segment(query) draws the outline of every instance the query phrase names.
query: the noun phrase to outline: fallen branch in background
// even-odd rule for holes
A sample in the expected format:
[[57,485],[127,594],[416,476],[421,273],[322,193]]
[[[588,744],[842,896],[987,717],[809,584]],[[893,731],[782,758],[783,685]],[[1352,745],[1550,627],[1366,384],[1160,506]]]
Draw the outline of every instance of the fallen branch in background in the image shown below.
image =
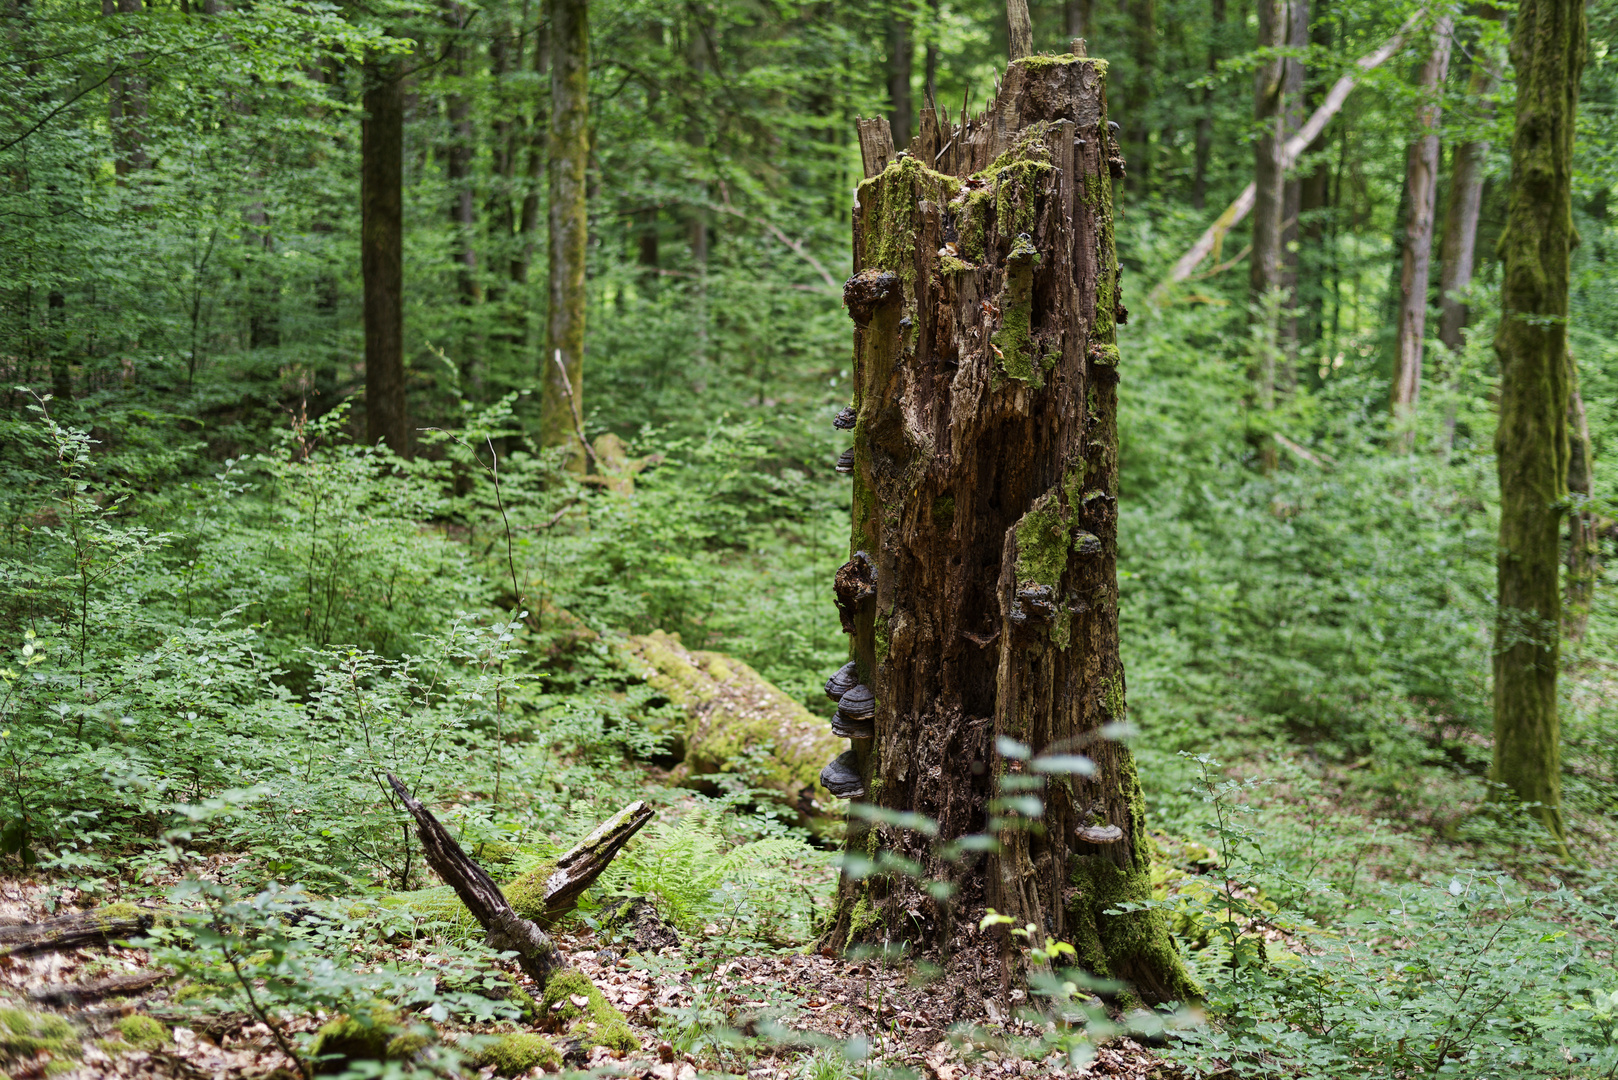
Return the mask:
[[[1423,7],[1411,15],[1396,33],[1378,49],[1356,61],[1357,72],[1342,76],[1331,88],[1322,104],[1284,145],[1281,152],[1282,170],[1291,168],[1339,110],[1362,76],[1385,62],[1403,46],[1405,39],[1427,12]],[[1148,304],[1159,306],[1167,289],[1188,279],[1201,262],[1220,247],[1226,234],[1253,209],[1257,189],[1251,182],[1203,234],[1196,243],[1175,263],[1167,278],[1154,287],[1148,297]]]

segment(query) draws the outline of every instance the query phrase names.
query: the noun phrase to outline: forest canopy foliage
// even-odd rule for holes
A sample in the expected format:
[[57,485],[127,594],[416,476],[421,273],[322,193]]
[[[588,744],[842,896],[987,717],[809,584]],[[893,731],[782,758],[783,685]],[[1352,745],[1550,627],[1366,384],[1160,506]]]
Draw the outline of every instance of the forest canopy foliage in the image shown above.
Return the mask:
[[[848,441],[831,423],[850,397],[849,210],[863,173],[855,118],[978,109],[1006,68],[1006,14],[997,4],[596,0],[590,7],[587,310],[582,432],[597,464],[587,476],[538,436],[547,298],[548,8],[522,0],[338,5],[274,0],[0,0],[0,861],[35,915],[139,900],[167,911],[141,954],[176,976],[155,1039],[214,1014],[262,1020],[278,1065],[330,1064],[345,1023],[389,1032],[372,1057],[409,1072],[551,1063],[534,1001],[508,990],[510,967],[429,901],[445,899],[385,775],[397,774],[502,883],[543,866],[633,798],[659,810],[561,929],[570,951],[614,950],[595,981],[629,970],[625,898],[646,898],[687,947],[633,961],[684,996],[621,1006],[641,1040],[706,1069],[811,1077],[1083,1059],[1130,1031],[1190,1075],[1611,1076],[1618,1063],[1613,927],[1618,916],[1618,617],[1612,585],[1618,432],[1618,2],[1591,0],[1574,146],[1568,336],[1589,431],[1592,484],[1568,499],[1599,535],[1586,627],[1564,626],[1560,678],[1566,849],[1489,781],[1498,515],[1496,332],[1515,94],[1508,9],[1454,8],[1448,74],[1423,91],[1434,23],[1427,5],[1315,0],[1296,39],[1266,45],[1255,5],[1214,0],[1032,3],[1035,47],[1102,57],[1127,175],[1116,184],[1116,236],[1128,322],[1119,326],[1119,615],[1132,744],[1152,819],[1155,889],[1206,1011],[1126,1015],[1129,999],[1075,975],[1026,982],[1027,1026],[994,1011],[911,1042],[879,1001],[822,1045],[783,1035],[716,988],[750,957],[798,956],[827,927],[840,811],[784,804],[770,790],[772,743],[745,745],[706,777],[681,770],[689,716],[626,650],[626,637],[659,631],[743,662],[818,719],[832,714],[821,684],[848,656],[830,584],[847,551],[848,482],[832,466]],[[411,454],[367,444],[360,190],[365,63],[383,57],[403,72],[403,338]],[[1289,175],[1277,292],[1252,290],[1247,220],[1183,283],[1145,297],[1254,175],[1254,73],[1295,65],[1298,115],[1420,10],[1419,30],[1362,81]],[[1409,150],[1434,103],[1442,153],[1419,395],[1405,414],[1392,407],[1410,202]],[[1461,147],[1481,147],[1476,254],[1464,341],[1440,341],[1443,216]],[[93,1067],[96,1039],[139,1041],[59,1021],[0,976],[0,1069],[43,1052]],[[758,976],[770,1019],[794,1027],[808,1001]],[[925,984],[929,960],[895,951],[851,960],[898,974]]]

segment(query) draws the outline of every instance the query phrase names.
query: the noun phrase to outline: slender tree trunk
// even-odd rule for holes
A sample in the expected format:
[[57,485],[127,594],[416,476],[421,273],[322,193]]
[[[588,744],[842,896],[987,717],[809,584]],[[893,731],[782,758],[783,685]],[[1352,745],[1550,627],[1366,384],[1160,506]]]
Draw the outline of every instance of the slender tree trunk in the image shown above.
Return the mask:
[[[827,945],[906,941],[947,947],[984,941],[977,926],[986,906],[1076,947],[1087,971],[1126,980],[1148,1001],[1193,995],[1159,912],[1108,913],[1109,909],[1150,895],[1150,845],[1140,790],[1128,748],[1099,737],[1100,726],[1126,718],[1117,622],[1116,543],[1119,268],[1114,244],[1103,64],[1069,55],[1012,63],[990,111],[964,132],[948,122],[922,134],[923,158],[948,145],[938,173],[911,156],[884,170],[885,123],[863,128],[868,179],[858,187],[853,229],[854,269],[844,297],[855,324],[854,445],[846,457],[854,482],[851,560],[837,575],[836,594],[851,641],[854,689],[838,685],[853,747],[821,775],[837,794],[933,819],[936,837],[894,822],[849,821],[848,850],[868,856],[891,851],[957,888],[947,901],[908,876],[844,874]],[[986,832],[998,842],[994,853],[970,863],[950,860],[939,845]],[[1082,751],[1096,770],[1052,775],[1027,758]],[[1007,808],[1042,793],[1042,815]],[[991,930],[1009,966],[1010,937]]]
[[1157,56],[1156,0],[1126,0],[1126,10],[1130,23],[1130,51],[1133,70],[1126,86],[1124,105],[1126,114],[1121,123],[1125,145],[1125,156],[1130,165],[1134,179],[1132,189],[1144,196],[1151,192],[1153,173],[1150,140],[1150,124]]
[[1495,341],[1500,373],[1500,399],[1496,446],[1501,498],[1498,568],[1498,617],[1494,655],[1494,752],[1491,779],[1536,808],[1535,814],[1558,839],[1565,835],[1560,800],[1560,737],[1557,697],[1560,618],[1560,520],[1567,490],[1569,388],[1567,338],[1570,270],[1572,145],[1579,84],[1585,58],[1586,26],[1583,0],[1520,0],[1511,47],[1518,88],[1512,147],[1512,172],[1505,230],[1499,244],[1503,262],[1501,317]]
[[[1464,346],[1464,331],[1468,318],[1467,296],[1473,275],[1476,234],[1481,208],[1485,161],[1490,147],[1486,140],[1470,140],[1455,147],[1452,156],[1452,168],[1441,251],[1439,339],[1454,352]],[[1473,61],[1467,92],[1475,101],[1485,99],[1498,88],[1499,72],[1484,56]],[[1486,117],[1492,113],[1492,107],[1486,104],[1482,108]]]
[[[1329,137],[1328,127],[1321,130],[1304,153],[1316,157],[1315,165],[1300,180],[1298,206],[1298,232],[1301,238],[1297,274],[1297,283],[1292,291],[1293,303],[1305,323],[1297,337],[1301,343],[1313,343],[1321,338],[1323,327],[1324,290],[1322,285],[1327,254],[1326,210],[1330,199],[1331,168],[1324,156]],[[1327,0],[1317,0],[1309,29],[1309,42],[1322,53],[1330,55],[1332,39]],[[1322,104],[1323,94],[1318,87],[1310,91],[1306,99],[1305,111],[1312,112]]]
[[1088,38],[1091,32],[1091,0],[1065,0],[1064,9],[1066,35],[1069,40],[1080,38]]
[[52,289],[47,296],[49,361],[53,396],[63,404],[73,400],[72,376],[68,351],[68,337],[66,327],[66,297],[60,290]]
[[397,60],[373,56],[365,61],[364,119],[362,138],[362,269],[364,288],[367,440],[373,444],[380,440],[396,453],[407,457],[410,449],[402,339],[402,188],[403,100],[402,79]]
[[[1566,589],[1562,631],[1571,642],[1580,643],[1584,637],[1600,571],[1599,520],[1597,514],[1581,502],[1573,504],[1569,512]],[[1587,501],[1594,493],[1594,453],[1586,411],[1579,388],[1577,365],[1570,353],[1568,360],[1568,373],[1570,388],[1568,421],[1570,441],[1568,488],[1570,496]]]
[[940,17],[940,0],[929,0],[928,7],[931,16],[927,32],[925,36],[924,67],[925,96],[927,107],[937,107],[937,90],[938,40]]
[[544,446],[572,446],[569,462],[571,468],[582,473],[585,463],[577,432],[582,431],[583,375],[586,305],[585,266],[588,224],[587,213],[589,25],[587,0],[550,0],[551,116],[549,135],[549,296],[546,345],[541,372],[544,389],[540,434]]
[[1422,103],[1418,111],[1419,135],[1408,147],[1406,181],[1409,214],[1406,218],[1391,404],[1396,422],[1404,426],[1397,439],[1400,447],[1409,450],[1414,436],[1409,427],[1419,395],[1425,337],[1439,157],[1440,100],[1448,68],[1454,18],[1446,11],[1435,22],[1432,51],[1422,70],[1420,81]]
[[[1006,0],[1006,10],[1010,56],[1013,60],[1033,53],[1032,28],[1027,0]],[[905,140],[897,144],[901,149],[908,140],[907,136]]]
[[[1260,133],[1254,141],[1255,184],[1250,265],[1250,300],[1254,351],[1249,370],[1250,441],[1256,448],[1262,470],[1270,473],[1277,464],[1277,452],[1269,431],[1269,414],[1274,410],[1279,347],[1284,189],[1284,62],[1278,57],[1261,62],[1254,76],[1254,116]],[[1288,0],[1256,0],[1258,19],[1258,48],[1279,50],[1285,44],[1288,21]]]
[[889,8],[887,32],[887,81],[891,109],[890,124],[897,146],[902,147],[908,144],[913,129],[914,117],[913,97],[911,87],[913,74],[914,46],[912,26],[907,0],[902,0]]
[[[1278,389],[1289,390],[1295,386],[1298,338],[1299,220],[1301,210],[1302,182],[1294,173],[1283,180],[1281,245],[1281,285],[1285,298],[1279,328],[1283,362],[1277,370]],[[1298,131],[1304,120],[1305,63],[1296,57],[1287,57],[1283,62],[1282,90],[1283,134],[1288,140]],[[1290,49],[1304,50],[1309,46],[1310,13],[1309,0],[1288,0],[1286,42]]]
[[[533,260],[534,239],[537,233],[540,204],[540,182],[543,176],[544,156],[548,148],[548,119],[545,111],[537,102],[534,108],[525,150],[525,186],[518,226],[519,235],[518,254],[512,263],[511,272],[513,281],[523,285],[528,281],[529,269]],[[537,27],[532,71],[543,83],[549,64],[549,38],[544,28]]]
[[[148,113],[146,76],[136,74],[117,74],[108,79],[109,105],[109,126],[114,149],[114,172],[120,184],[126,183],[129,175],[149,165],[145,145]],[[101,10],[104,16],[140,14],[143,0],[102,0]],[[121,61],[131,67],[137,67],[146,59],[144,50],[133,50]]]
[[[1213,142],[1214,88],[1208,85],[1201,92],[1201,106],[1196,127],[1192,200],[1194,207],[1200,210],[1205,208],[1208,178]],[[1225,0],[1210,0],[1210,18],[1211,22],[1207,54],[1207,73],[1210,79],[1217,73],[1218,65],[1223,55],[1222,48],[1226,11]]]

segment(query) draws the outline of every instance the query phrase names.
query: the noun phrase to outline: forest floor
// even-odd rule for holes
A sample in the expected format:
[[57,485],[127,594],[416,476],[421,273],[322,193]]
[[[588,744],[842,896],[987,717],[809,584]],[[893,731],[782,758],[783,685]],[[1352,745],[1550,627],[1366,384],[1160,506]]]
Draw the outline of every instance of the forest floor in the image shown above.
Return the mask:
[[[721,928],[710,925],[701,939],[642,953],[604,946],[588,927],[555,935],[568,963],[587,976],[623,1014],[643,1047],[637,1054],[599,1048],[566,1063],[565,1070],[645,1080],[692,1080],[700,1076],[744,1076],[752,1080],[857,1075],[847,1064],[843,1048],[863,1042],[874,1074],[950,1080],[986,1080],[1014,1076],[1156,1078],[1177,1074],[1138,1042],[1122,1037],[1098,1048],[1093,1060],[1077,1071],[1057,1057],[1034,1061],[1019,1056],[1017,1045],[1038,1036],[1037,1027],[1002,1013],[980,990],[997,986],[994,955],[987,938],[956,953],[949,971],[922,978],[915,965],[849,960],[807,951],[744,954],[725,949]],[[265,1023],[244,1012],[207,1016],[182,1008],[170,978],[130,993],[106,993],[101,987],[153,971],[145,949],[115,946],[0,958],[0,997],[29,1002],[32,1012],[71,1015],[85,1034],[78,1062],[43,1051],[8,1073],[11,1080],[107,1077],[210,1080],[295,1075]],[[44,922],[73,904],[72,891],[22,879],[0,879],[0,924]],[[669,1038],[702,1017],[720,1018],[740,1036],[734,1048],[710,1046],[697,1054],[676,1052]],[[131,1046],[119,1033],[118,1022],[137,1013],[159,1020],[169,1034],[165,1042]],[[441,1039],[522,1030],[516,1023],[439,1024]],[[430,971],[431,950],[403,944],[391,959]],[[286,1035],[309,1034],[331,1017],[315,1014],[282,1026]],[[534,992],[514,963],[506,971]],[[817,1054],[829,1068],[814,1068]]]

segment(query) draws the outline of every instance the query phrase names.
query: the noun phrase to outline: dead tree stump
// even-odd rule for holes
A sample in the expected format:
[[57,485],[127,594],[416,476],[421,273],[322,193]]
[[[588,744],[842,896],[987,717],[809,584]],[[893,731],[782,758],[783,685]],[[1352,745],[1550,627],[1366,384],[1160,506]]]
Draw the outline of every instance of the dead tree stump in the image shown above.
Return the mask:
[[[954,900],[940,903],[903,875],[844,878],[829,943],[949,940],[988,906],[1076,946],[1081,964],[1096,973],[1126,980],[1147,1000],[1170,1000],[1195,993],[1158,913],[1106,914],[1116,904],[1150,897],[1149,846],[1141,794],[1128,747],[1099,737],[1104,724],[1125,720],[1124,678],[1119,656],[1116,564],[1118,323],[1124,320],[1113,234],[1113,179],[1124,170],[1106,115],[1105,62],[1073,56],[1029,56],[1010,64],[998,95],[983,115],[954,123],[924,109],[920,135],[896,155],[884,120],[860,122],[866,173],[853,211],[854,274],[844,292],[856,337],[851,562],[838,576],[836,590],[860,684],[875,692],[874,738],[855,738],[833,780],[878,808],[926,815],[940,825],[937,841],[892,824],[850,822],[848,849],[867,855],[893,851],[958,887]],[[1087,754],[1094,774],[1039,773],[1039,762],[997,751],[997,736],[1030,748],[1032,755]],[[941,860],[937,842],[988,831],[1000,849],[974,864]],[[862,783],[845,782],[851,756]],[[1042,814],[1029,810],[1028,795],[1043,797]]]

